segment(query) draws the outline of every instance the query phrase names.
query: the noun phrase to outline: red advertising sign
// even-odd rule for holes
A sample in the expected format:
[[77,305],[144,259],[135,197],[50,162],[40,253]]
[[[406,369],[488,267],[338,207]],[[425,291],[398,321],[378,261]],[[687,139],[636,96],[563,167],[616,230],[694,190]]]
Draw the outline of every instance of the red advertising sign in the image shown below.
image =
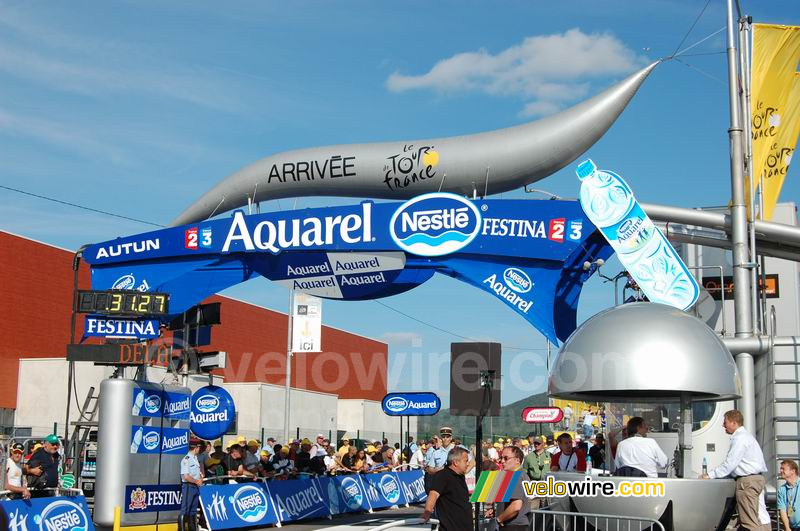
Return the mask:
[[557,423],[563,419],[563,411],[557,407],[530,407],[522,409],[522,418],[525,423]]

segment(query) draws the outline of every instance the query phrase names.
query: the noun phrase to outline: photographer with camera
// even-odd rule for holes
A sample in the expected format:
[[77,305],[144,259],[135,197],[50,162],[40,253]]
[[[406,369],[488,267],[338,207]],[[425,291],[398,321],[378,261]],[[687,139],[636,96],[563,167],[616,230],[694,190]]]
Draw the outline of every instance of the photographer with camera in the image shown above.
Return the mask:
[[27,463],[26,472],[28,475],[28,487],[32,492],[32,497],[43,497],[52,496],[55,494],[42,489],[53,489],[58,487],[59,475],[59,464],[60,456],[58,452],[60,447],[60,441],[55,434],[49,434],[43,442],[43,446],[35,451]]

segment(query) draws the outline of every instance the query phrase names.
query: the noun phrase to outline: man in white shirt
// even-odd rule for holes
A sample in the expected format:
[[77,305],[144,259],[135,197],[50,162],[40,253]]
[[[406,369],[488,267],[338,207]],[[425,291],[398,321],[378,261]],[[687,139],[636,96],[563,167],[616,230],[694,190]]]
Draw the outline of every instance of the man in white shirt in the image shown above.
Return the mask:
[[720,465],[702,477],[713,479],[732,477],[736,479],[736,488],[735,493],[739,517],[739,527],[752,531],[770,531],[770,519],[764,502],[765,480],[763,475],[767,470],[762,451],[754,437],[743,427],[743,415],[737,410],[730,410],[724,414],[723,425],[726,432],[731,435],[730,447],[725,459]]
[[[667,467],[669,461],[657,442],[646,437],[648,429],[643,417],[633,417],[628,420],[626,431],[629,436],[618,444],[615,462],[619,475],[646,477],[658,477],[658,471]],[[639,472],[645,474],[643,476]]]

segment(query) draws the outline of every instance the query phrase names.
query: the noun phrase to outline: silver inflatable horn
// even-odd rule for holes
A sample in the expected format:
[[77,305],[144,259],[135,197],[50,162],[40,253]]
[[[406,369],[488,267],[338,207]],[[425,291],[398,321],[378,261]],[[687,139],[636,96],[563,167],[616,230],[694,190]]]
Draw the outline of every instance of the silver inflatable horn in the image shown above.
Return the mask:
[[262,159],[225,178],[177,217],[171,225],[193,223],[253,202],[299,196],[333,196],[405,199],[428,192],[447,191],[465,195],[490,195],[510,190],[544,178],[569,164],[601,138],[622,112],[645,79],[658,63],[657,61],[596,96],[562,112],[524,125],[472,135],[414,141],[326,146],[282,152]]

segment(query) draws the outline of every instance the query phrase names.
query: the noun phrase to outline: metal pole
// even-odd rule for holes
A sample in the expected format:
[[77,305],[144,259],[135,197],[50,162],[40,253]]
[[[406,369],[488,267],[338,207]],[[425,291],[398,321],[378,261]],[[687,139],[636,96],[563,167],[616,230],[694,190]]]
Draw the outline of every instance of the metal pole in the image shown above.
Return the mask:
[[[482,450],[480,441],[482,440],[483,435],[482,430],[483,412],[480,412],[476,419],[476,452],[474,457],[475,459],[475,473],[476,485],[480,477],[482,464]],[[475,514],[474,518],[475,522],[475,531],[480,531],[480,516],[482,507],[482,503],[475,503]],[[523,499],[523,503],[527,501]]]
[[[733,0],[727,0],[727,48],[729,87],[730,126],[729,131],[732,204],[731,209],[731,227],[734,287],[735,337],[750,338],[753,334],[753,321],[751,301],[751,284],[748,242],[747,237],[747,212],[744,200],[744,179],[743,132],[741,122],[741,107],[739,97],[739,82],[737,68],[736,41],[736,22],[734,18]],[[741,353],[736,356],[736,362],[742,382],[742,396],[738,407],[743,414],[745,425],[751,432],[755,429],[754,398],[754,366],[752,356],[748,353]]]
[[289,310],[287,315],[288,319],[287,334],[287,360],[286,369],[285,392],[285,406],[284,439],[289,442],[290,421],[291,375],[292,351],[292,337],[294,302],[294,290],[290,290],[289,297]]
[[[76,325],[76,314],[78,301],[79,265],[85,245],[74,255],[73,262],[73,304],[71,318],[69,343],[74,341]],[[74,362],[70,361],[68,365],[67,399],[66,404],[65,422],[64,443],[65,449],[70,447],[69,435],[70,415],[72,392],[75,367]],[[73,464],[76,460],[77,456],[73,454]],[[78,400],[77,395],[74,399]]]
[[[745,165],[747,170],[749,189],[749,200],[748,204],[749,212],[748,220],[749,224],[748,231],[750,251],[750,264],[757,264],[755,225],[753,222],[756,216],[755,199],[755,188],[754,184],[755,178],[752,161],[752,119],[750,107],[750,72],[748,38],[749,23],[745,16],[739,19],[739,57],[741,84],[740,99],[743,117],[743,132]],[[753,331],[763,332],[763,319],[759,312],[758,295],[757,268],[753,266],[750,270],[751,278],[751,313],[755,322]]]

